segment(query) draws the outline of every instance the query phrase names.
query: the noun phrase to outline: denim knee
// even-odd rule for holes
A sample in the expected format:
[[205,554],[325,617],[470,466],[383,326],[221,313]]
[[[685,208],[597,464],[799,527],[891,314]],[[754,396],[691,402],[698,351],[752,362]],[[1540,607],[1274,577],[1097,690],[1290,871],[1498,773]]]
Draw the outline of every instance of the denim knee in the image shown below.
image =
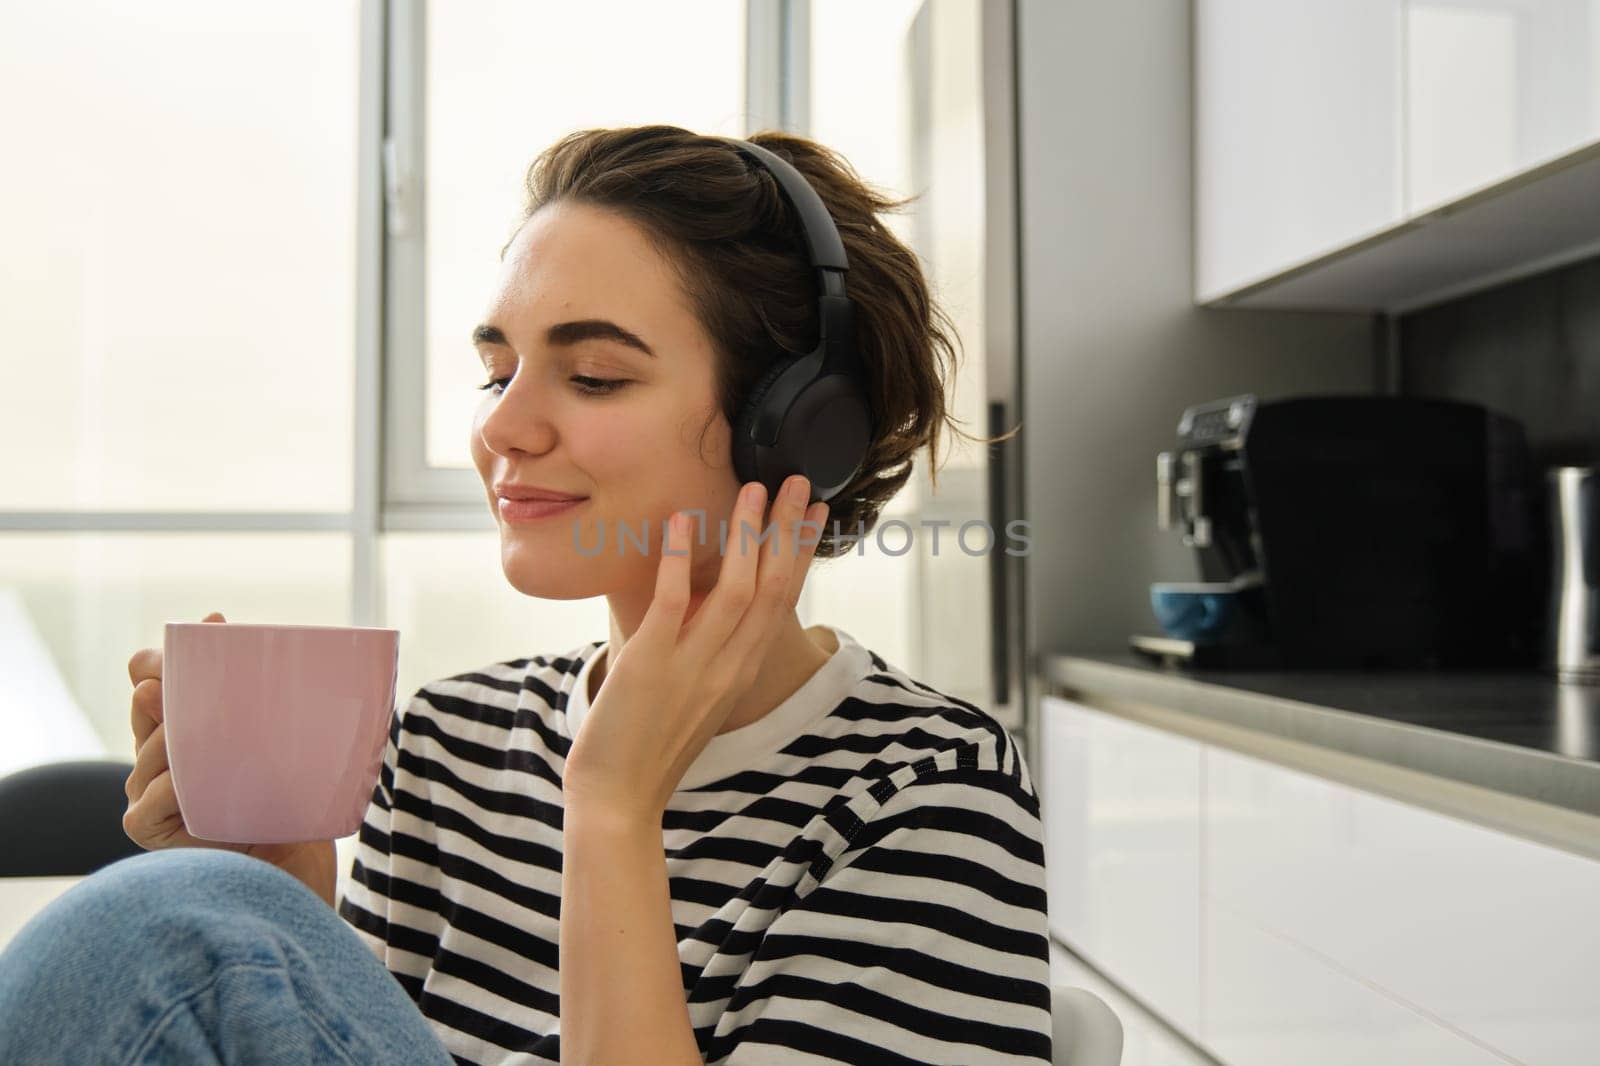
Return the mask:
[[188,926],[205,915],[225,916],[232,909],[294,910],[302,903],[317,902],[326,910],[328,905],[289,874],[261,860],[237,852],[207,848],[175,848],[144,853],[114,862],[81,881],[51,904],[52,916],[82,925],[130,924],[136,927],[161,926],[174,922]]
[[75,886],[72,893],[92,897],[130,893],[149,900],[152,906],[181,907],[185,901],[196,898],[215,899],[221,894],[233,894],[244,900],[270,897],[280,901],[310,890],[293,876],[264,861],[236,851],[214,848],[185,847],[150,851],[109,864]]
[[81,976],[91,959],[138,959],[143,952],[154,952],[162,961],[159,977],[176,976],[169,972],[217,965],[262,951],[271,927],[307,932],[341,923],[326,902],[292,876],[257,858],[221,849],[183,848],[148,852],[115,862],[90,875],[53,901],[16,935],[6,954],[29,953],[34,967],[56,959]]
[[75,1027],[104,1025],[109,1052],[153,1023],[176,993],[208,982],[222,968],[239,963],[282,966],[286,949],[278,930],[341,922],[324,901],[290,875],[254,857],[218,849],[187,848],[144,853],[112,863],[79,882],[34,916],[0,953],[0,1053],[13,1041],[60,1040]]
[[256,858],[220,849],[172,849],[123,859],[86,878],[39,913],[0,955],[0,1063],[40,1061],[109,1062],[245,1061],[302,1066],[307,1063],[426,1062],[447,1066],[451,1058],[399,984],[327,902],[292,876]]

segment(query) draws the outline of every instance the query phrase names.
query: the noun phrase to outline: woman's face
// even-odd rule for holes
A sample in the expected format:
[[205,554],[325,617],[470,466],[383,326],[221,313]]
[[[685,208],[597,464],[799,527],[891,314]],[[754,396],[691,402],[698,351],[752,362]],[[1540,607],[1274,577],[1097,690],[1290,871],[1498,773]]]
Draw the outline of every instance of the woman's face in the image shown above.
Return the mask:
[[[663,523],[676,509],[704,509],[709,545],[717,544],[717,522],[730,514],[740,486],[730,460],[731,431],[714,397],[715,352],[670,266],[637,225],[615,213],[585,204],[559,202],[540,209],[524,224],[505,253],[498,282],[474,338],[489,380],[511,379],[486,391],[474,417],[470,449],[501,531],[503,572],[524,595],[568,600],[654,586]],[[512,521],[503,514],[494,487],[503,480],[587,498],[575,506],[543,519]],[[718,560],[703,557],[697,540],[695,588],[713,584]],[[622,384],[603,387],[587,378]],[[604,548],[595,552],[603,529]]]

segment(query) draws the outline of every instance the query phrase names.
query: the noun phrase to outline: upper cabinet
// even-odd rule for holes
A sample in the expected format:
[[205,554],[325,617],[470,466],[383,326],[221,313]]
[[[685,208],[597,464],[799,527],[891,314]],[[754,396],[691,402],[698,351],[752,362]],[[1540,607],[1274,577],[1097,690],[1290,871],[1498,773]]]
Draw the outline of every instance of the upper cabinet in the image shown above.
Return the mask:
[[1399,221],[1403,213],[1401,161],[1401,0],[1200,0],[1195,9],[1197,295],[1200,303]]
[[1600,0],[1197,0],[1195,11],[1195,298],[1201,305],[1402,311],[1600,251]]
[[1406,210],[1425,211],[1568,152],[1600,136],[1600,0],[1409,0],[1404,6]]

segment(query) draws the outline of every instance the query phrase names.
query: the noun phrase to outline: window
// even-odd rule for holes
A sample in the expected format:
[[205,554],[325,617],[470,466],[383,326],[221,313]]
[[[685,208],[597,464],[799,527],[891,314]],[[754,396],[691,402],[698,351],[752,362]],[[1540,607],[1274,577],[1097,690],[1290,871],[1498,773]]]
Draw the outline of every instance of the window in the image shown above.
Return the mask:
[[397,698],[403,700],[424,683],[487,664],[539,653],[561,653],[582,643],[609,638],[608,613],[604,599],[570,601],[540,600],[525,596],[509,585],[501,568],[499,534],[493,529],[487,532],[394,532],[381,538],[386,626],[401,630],[401,644]]
[[148,4],[78,2],[0,7],[0,98],[7,101],[6,167],[0,170],[0,316],[5,386],[0,396],[0,508],[16,511],[331,511],[351,507],[352,479],[358,22],[356,3],[217,4],[195,0]]
[[[217,609],[231,621],[339,625],[350,622],[351,558],[348,534],[279,532],[12,532],[0,533],[0,598],[21,602],[21,610],[0,611],[0,659],[8,677],[33,677],[41,687],[24,686],[23,692],[49,692],[48,699],[27,709],[38,716],[40,752],[53,738],[76,736],[78,726],[88,723],[112,757],[133,759],[129,720],[131,691],[127,662],[137,648],[161,646],[167,621],[198,622]],[[14,692],[6,697],[0,720],[22,709],[11,702]]]
[[[390,604],[386,624],[403,629],[403,681],[417,683],[491,660],[565,648],[609,636],[607,603],[599,598],[571,603],[527,600],[508,586],[499,569],[496,524],[469,456],[469,433],[485,374],[468,337],[495,285],[501,252],[520,220],[525,172],[538,153],[570,131],[592,127],[664,123],[715,134],[742,136],[748,129],[745,0],[706,0],[686,19],[682,7],[632,0],[569,4],[498,0],[469,4],[433,4],[404,13],[391,34],[391,58],[400,73],[389,159],[411,196],[390,204],[389,337],[384,360],[391,382],[387,397],[390,425],[423,428],[423,432],[392,433],[386,451],[385,594]],[[484,532],[431,533],[446,528]],[[603,51],[579,45],[604,41]]]
[[[605,601],[530,601],[503,580],[494,523],[466,450],[481,372],[468,340],[520,211],[523,173],[537,152],[573,128],[661,121],[728,136],[785,125],[837,146],[871,180],[897,193],[939,191],[893,225],[922,253],[978,367],[976,161],[979,139],[970,3],[939,9],[900,0],[865,6],[830,0],[702,0],[689,20],[680,7],[638,0],[569,4],[479,0],[473,4],[308,0],[241,6],[186,0],[0,6],[0,95],[31,104],[10,109],[1,182],[0,360],[0,662],[22,657],[57,699],[37,716],[74,744],[89,727],[113,756],[131,758],[126,660],[139,647],[160,645],[163,624],[221,610],[233,621],[392,626],[402,631],[400,699],[435,677],[609,636]],[[918,619],[954,603],[982,623],[971,581],[932,601],[918,567],[869,545],[865,555],[820,568],[801,608],[803,621],[832,620],[917,674],[931,661]],[[948,129],[930,126],[919,104],[942,92],[964,109]],[[895,502],[905,515],[929,514],[932,504],[912,489]]]
[[469,4],[430,4],[426,15],[424,187],[426,238],[422,260],[426,294],[426,464],[471,470],[467,436],[484,374],[468,337],[496,280],[500,253],[520,218],[524,173],[536,154],[568,133],[582,128],[665,123],[709,134],[745,135],[744,0],[698,0],[690,18],[681,5],[636,2],[528,3],[523,0],[480,1]]
[[[982,303],[984,215],[984,146],[979,65],[979,4],[970,0],[935,5],[925,0],[882,0],[867,6],[844,0],[811,0],[810,136],[840,151],[866,180],[894,197],[918,197],[904,212],[889,217],[889,227],[917,252],[934,292],[954,321],[963,347],[961,374],[956,384],[956,413],[967,433],[987,433],[983,418],[984,366]],[[950,468],[982,469],[987,460],[970,445],[956,440],[946,460]],[[916,509],[923,486],[915,479],[895,503],[906,512]]]
[[[952,411],[967,434],[987,435],[983,289],[985,245],[985,143],[980,69],[981,9],[976,0],[880,0],[869,5],[842,0],[810,0],[809,135],[842,152],[864,179],[895,198],[918,197],[887,225],[918,254],[934,295],[952,319],[959,339],[961,364],[953,384]],[[989,558],[964,552],[984,550],[984,532],[972,528],[957,542],[962,523],[987,519],[985,479],[991,457],[980,447],[949,436],[939,444],[943,461],[936,493],[928,483],[929,456],[917,456],[918,472],[885,510],[881,550],[875,537],[865,556],[817,568],[806,589],[812,607],[828,606],[823,615],[850,618],[914,675],[953,695],[987,707],[994,703],[988,673],[992,627]],[[875,588],[894,588],[893,594],[860,597],[863,566],[870,566]],[[907,537],[886,525],[897,518],[914,530],[914,549],[896,558]],[[1005,530],[996,530],[995,552],[1006,548]]]
[[[745,3],[708,0],[689,21],[676,8],[650,3],[460,5],[309,0],[243,7],[187,0],[129,4],[77,0],[0,9],[0,94],[39,105],[9,110],[8,158],[32,162],[0,173],[0,277],[8,297],[0,306],[5,388],[0,394],[0,447],[17,460],[0,466],[0,589],[9,608],[0,641],[51,683],[59,736],[79,744],[87,722],[112,754],[129,756],[127,658],[136,648],[160,644],[163,624],[220,609],[233,620],[402,627],[403,687],[478,664],[606,636],[605,602],[531,603],[504,584],[491,536],[424,532],[384,532],[377,419],[381,376],[420,379],[427,349],[429,460],[462,463],[478,372],[465,339],[518,210],[525,165],[558,135],[578,126],[660,121],[736,135],[746,131]],[[407,230],[403,199],[383,202],[381,95],[387,94],[390,128],[426,148],[426,255],[419,213]],[[386,221],[391,264],[429,299],[408,305],[390,273],[390,303],[417,309],[414,329],[378,351],[383,229],[363,218]],[[421,524],[439,529],[494,528],[471,470],[454,470],[472,486],[470,507],[439,496]],[[770,63],[756,72],[758,97],[770,100],[779,71]],[[606,40],[604,60],[573,42]]]

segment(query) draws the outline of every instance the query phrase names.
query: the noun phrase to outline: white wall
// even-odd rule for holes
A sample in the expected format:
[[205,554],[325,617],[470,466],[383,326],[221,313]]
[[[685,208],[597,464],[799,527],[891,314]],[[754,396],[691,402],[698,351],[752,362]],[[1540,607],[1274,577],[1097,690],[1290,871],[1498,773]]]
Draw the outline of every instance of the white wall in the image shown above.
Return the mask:
[[1154,580],[1193,580],[1197,575],[1192,551],[1155,526],[1155,455],[1172,442],[1184,406],[1250,390],[1263,397],[1295,393],[1372,391],[1376,381],[1377,324],[1365,315],[1247,311],[1205,311],[1192,307],[1192,194],[1191,11],[1185,0],[1143,0],[1137,3],[1060,3],[1053,0],[1019,0],[1018,16],[1024,453],[1027,518],[1033,523],[1027,610],[1034,652],[1121,650],[1130,632],[1157,632],[1148,607],[1147,585]]

